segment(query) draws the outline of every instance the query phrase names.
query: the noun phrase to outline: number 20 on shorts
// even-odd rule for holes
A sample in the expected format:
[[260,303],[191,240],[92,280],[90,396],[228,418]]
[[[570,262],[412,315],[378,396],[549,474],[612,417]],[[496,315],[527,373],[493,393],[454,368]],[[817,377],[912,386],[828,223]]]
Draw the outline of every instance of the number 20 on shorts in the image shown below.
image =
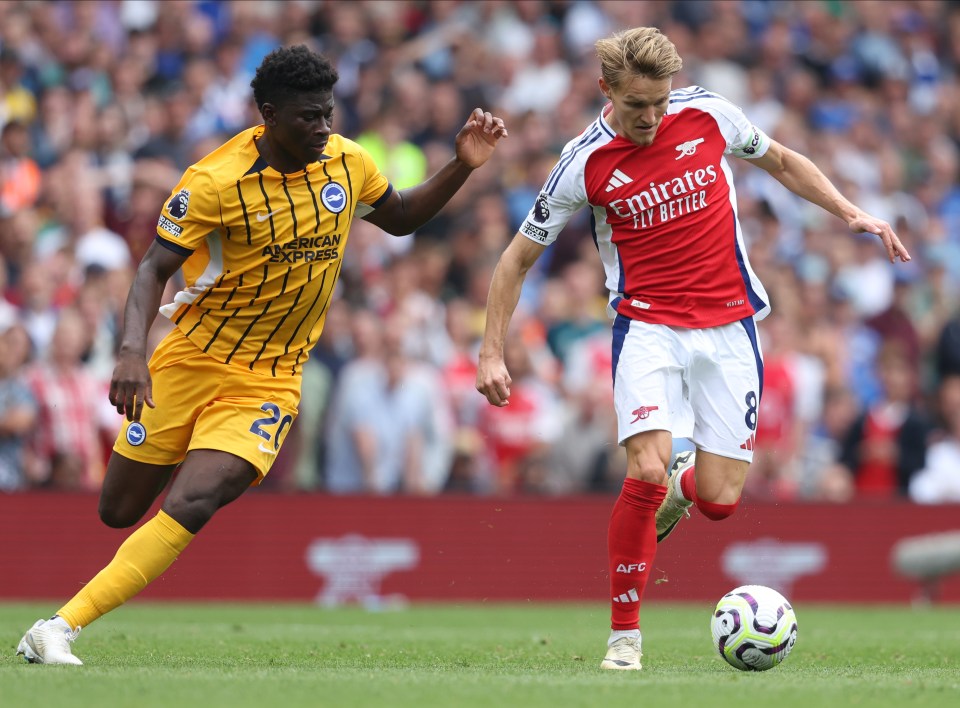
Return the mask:
[[[280,408],[274,403],[266,402],[261,405],[261,410],[269,414],[269,416],[256,419],[252,424],[249,431],[261,437],[268,442],[272,442],[274,451],[278,450],[284,433],[293,421],[293,416],[289,414],[282,416]],[[274,434],[268,431],[276,426]]]

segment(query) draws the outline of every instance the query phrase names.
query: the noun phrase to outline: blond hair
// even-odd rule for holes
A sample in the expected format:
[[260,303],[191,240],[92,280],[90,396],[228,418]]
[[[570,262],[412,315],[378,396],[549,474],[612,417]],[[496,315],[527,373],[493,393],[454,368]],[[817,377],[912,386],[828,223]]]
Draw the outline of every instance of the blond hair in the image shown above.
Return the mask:
[[601,74],[606,83],[614,88],[620,87],[624,81],[634,76],[641,75],[653,79],[664,79],[672,77],[682,69],[682,60],[672,42],[655,27],[639,27],[616,33],[595,43],[596,50],[601,64]]

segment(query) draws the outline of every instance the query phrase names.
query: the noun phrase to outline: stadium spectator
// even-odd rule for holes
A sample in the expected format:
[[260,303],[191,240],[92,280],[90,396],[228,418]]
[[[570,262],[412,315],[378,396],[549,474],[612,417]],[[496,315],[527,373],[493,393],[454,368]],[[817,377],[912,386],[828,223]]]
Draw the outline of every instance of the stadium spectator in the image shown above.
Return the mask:
[[0,47],[0,127],[5,127],[9,124],[26,124],[33,120],[36,113],[36,97],[27,84],[23,63],[18,53],[14,48],[5,45]]
[[360,347],[366,355],[345,367],[337,383],[329,413],[330,422],[326,444],[326,490],[338,494],[370,493],[380,495],[398,493],[420,495],[437,493],[446,485],[453,449],[453,416],[448,398],[435,369],[410,357],[406,344],[409,325],[404,313],[397,313],[381,319],[372,313],[360,311],[354,324],[364,342]]
[[915,502],[928,504],[960,502],[960,376],[950,375],[942,383],[939,390],[938,405],[940,418],[941,430],[928,449],[924,466],[910,478],[908,489],[910,498]]
[[37,419],[30,442],[31,464],[30,476],[34,485],[46,488],[76,491],[96,491],[100,489],[104,472],[103,431],[115,436],[120,419],[105,402],[106,383],[96,378],[83,364],[82,357],[90,345],[90,334],[78,310],[69,307],[59,312],[46,358],[36,362],[26,370],[25,377],[37,405]]
[[37,422],[37,406],[31,389],[22,378],[23,358],[17,354],[14,327],[6,326],[0,334],[0,492],[13,492],[23,490],[30,486],[24,458],[24,454],[30,434]]
[[55,251],[64,251],[66,257],[71,258],[78,272],[92,266],[109,271],[126,269],[132,266],[129,247],[122,237],[104,226],[103,219],[105,213],[103,193],[96,183],[94,174],[87,168],[75,165],[65,169],[59,176],[73,184],[72,188],[64,186],[63,191],[70,196],[62,206],[60,217],[61,226],[48,230],[38,256],[45,258]]
[[505,110],[512,115],[521,115],[530,111],[550,114],[567,97],[572,80],[570,68],[561,55],[561,35],[556,27],[548,23],[541,23],[533,29],[533,44],[528,54],[520,55],[504,54],[506,74],[511,77],[500,99]]
[[960,314],[957,314],[944,323],[936,342],[935,357],[936,372],[939,378],[954,376],[960,376]]
[[115,288],[122,288],[124,295],[129,288],[129,279],[125,277],[126,273],[112,273],[95,265],[85,269],[83,279],[78,287],[73,306],[82,319],[87,336],[87,344],[80,355],[85,369],[98,381],[109,382],[114,365],[123,307],[123,303],[110,289]]
[[907,313],[918,332],[921,356],[926,375],[922,382],[925,393],[932,391],[937,383],[935,376],[936,354],[938,339],[944,327],[957,310],[957,304],[960,300],[960,284],[950,276],[948,268],[948,259],[952,257],[939,246],[928,244],[923,247],[924,267],[922,271],[911,285],[907,300]]
[[365,132],[357,136],[357,142],[369,152],[377,164],[384,165],[383,169],[390,174],[395,174],[397,187],[401,189],[419,184],[427,175],[427,160],[421,148],[407,138],[402,126],[397,123],[396,116],[400,111],[394,107],[387,107],[380,120],[372,123]]
[[243,46],[237,38],[227,36],[214,48],[208,79],[199,89],[201,92],[199,106],[192,123],[194,127],[199,124],[208,135],[232,135],[255,120],[249,98],[249,83],[252,77],[243,66]]
[[401,319],[406,327],[403,337],[404,351],[413,358],[425,362],[437,368],[442,364],[450,347],[449,338],[446,330],[444,306],[442,302],[425,291],[422,286],[424,258],[418,253],[404,253],[396,256],[389,261],[378,286],[371,286],[368,291],[368,302],[377,314],[385,320],[392,317]]
[[135,160],[167,158],[181,171],[190,165],[194,143],[209,135],[195,136],[190,133],[191,118],[199,108],[199,99],[181,84],[166,89],[164,95],[148,97],[147,115],[151,116],[149,134],[145,141],[134,153]]
[[[123,330],[108,400],[125,419],[106,468],[99,505],[100,520],[114,529],[136,525],[178,471],[158,513],[126,538],[112,561],[49,620],[38,620],[21,639],[17,649],[30,663],[82,665],[69,646],[81,629],[134,596],[171,564],[213,515],[267,475],[296,414],[300,396],[300,369],[322,329],[324,315],[334,292],[348,232],[354,213],[394,235],[409,234],[432,217],[489,157],[507,132],[501,119],[476,107],[456,137],[456,156],[423,184],[398,192],[359,146],[332,131],[337,72],[328,59],[302,45],[272,51],[257,68],[251,86],[264,123],[241,132],[185,172],[159,217],[156,239],[138,266],[124,312]],[[176,324],[147,362],[148,335],[158,310]],[[161,299],[170,278],[183,267],[187,287],[161,308]],[[63,354],[77,357],[81,348],[63,332]],[[78,454],[85,448],[46,446],[56,452]],[[61,432],[55,427],[46,427],[47,437]]]
[[890,304],[882,311],[865,320],[866,326],[876,332],[881,346],[887,342],[895,341],[902,345],[907,365],[910,369],[919,370],[922,362],[920,335],[913,319],[910,301],[914,294],[913,286],[920,275],[914,270],[898,269],[895,276],[893,294]]
[[30,262],[20,275],[18,282],[12,293],[12,300],[20,309],[19,321],[23,324],[29,336],[34,350],[38,359],[44,359],[47,355],[56,326],[59,308],[63,304],[58,293],[63,285],[64,272],[67,268],[61,254],[55,254],[48,259]]
[[843,442],[860,413],[858,398],[845,386],[826,386],[823,396],[821,415],[810,428],[801,448],[798,498],[838,503],[847,502],[854,496],[852,477],[839,461]]
[[55,164],[61,155],[73,146],[76,116],[71,109],[73,96],[67,87],[57,82],[44,87],[38,98],[39,106],[37,119],[31,123],[33,157],[41,168],[48,168]]
[[[640,670],[640,607],[658,545],[694,504],[708,518],[719,521],[735,513],[753,454],[764,373],[755,320],[769,313],[767,294],[750,267],[735,207],[736,197],[725,155],[749,159],[799,197],[842,220],[851,232],[872,239],[875,253],[884,253],[891,263],[911,259],[889,224],[868,214],[844,197],[812,161],[766,136],[734,105],[699,86],[673,89],[672,82],[684,66],[675,45],[654,27],[637,27],[596,42],[601,65],[600,90],[608,101],[597,119],[568,144],[520,228],[500,258],[490,286],[486,326],[479,357],[477,388],[495,408],[513,404],[507,332],[527,273],[578,210],[588,207],[594,239],[605,270],[613,328],[614,394],[619,443],[627,449],[626,477],[608,526],[608,556],[611,596],[611,631],[601,669]],[[675,437],[689,438],[696,446],[696,468],[693,451],[671,456]]]
[[446,486],[446,491],[470,492],[477,493],[489,490],[488,480],[483,479],[478,463],[484,442],[476,425],[481,403],[476,395],[474,385],[476,374],[476,351],[477,339],[473,336],[469,324],[470,307],[463,299],[453,298],[446,303],[445,320],[449,346],[440,369],[443,389],[449,394],[453,420],[453,456]]
[[34,260],[33,252],[40,225],[40,217],[36,209],[23,209],[7,214],[0,214],[0,254],[3,258],[5,269],[3,281],[4,289],[3,294],[11,302],[20,306],[23,301],[18,287],[22,273],[28,263]]
[[[381,355],[382,333],[379,328],[380,322],[374,313],[364,308],[348,309],[344,330],[349,331],[348,342],[340,346],[349,348],[349,353],[338,370],[328,402],[327,423],[322,432],[324,451],[322,470],[322,487],[325,491],[346,493],[363,490],[368,470],[364,469],[359,458],[360,448],[349,440],[350,432],[339,410],[342,406],[339,402],[340,391],[354,387],[353,379],[363,380],[367,372],[376,369]],[[346,309],[348,305],[342,304],[340,309]]]
[[744,496],[765,499],[791,499],[796,497],[799,473],[797,468],[801,441],[804,437],[805,425],[800,413],[801,388],[818,388],[818,381],[813,377],[804,377],[799,360],[801,356],[796,343],[797,335],[795,321],[790,315],[773,311],[760,330],[763,355],[763,394],[759,402],[754,442],[754,458],[743,490]]
[[568,350],[562,374],[562,390],[566,403],[560,412],[565,412],[563,433],[553,447],[552,462],[553,471],[547,488],[554,493],[573,492],[616,493],[622,485],[622,471],[626,464],[623,448],[610,444],[610,439],[616,435],[616,418],[614,414],[612,391],[609,384],[612,377],[612,355],[608,332],[604,329],[577,340]]
[[566,266],[558,279],[558,285],[563,298],[563,307],[559,319],[548,326],[546,335],[551,351],[561,364],[566,364],[572,348],[580,341],[607,329],[607,325],[603,318],[604,314],[605,302],[602,296],[603,278],[602,272],[594,263],[583,260],[576,260]]
[[130,188],[128,201],[122,205],[116,205],[106,216],[105,225],[124,239],[130,252],[131,261],[135,263],[141,259],[152,242],[151,232],[155,229],[156,215],[156,205],[166,197],[179,178],[179,173],[169,159],[159,158],[141,158],[134,162],[133,180]]
[[96,132],[90,156],[91,168],[95,176],[95,184],[102,193],[103,202],[97,216],[105,222],[109,222],[113,218],[128,211],[135,177],[135,163],[131,153],[130,128],[127,123],[126,115],[117,103],[112,102],[98,109],[96,121]]
[[890,341],[881,347],[876,364],[882,391],[881,398],[863,410],[845,435],[839,459],[852,479],[856,496],[866,498],[891,498],[906,497],[912,477],[924,466],[931,422],[917,404],[918,371],[911,364],[905,345],[897,341]]
[[41,172],[37,164],[30,156],[29,134],[25,123],[18,121],[12,121],[5,124],[0,132],[0,215],[31,208],[35,205],[39,198],[41,182]]
[[[7,286],[9,277],[7,270],[7,264],[5,259],[2,254],[2,248],[0,248],[0,331],[6,331],[9,327],[19,323],[20,312],[18,307],[12,304],[7,298]],[[3,225],[3,220],[0,220],[0,243],[2,243],[4,230]]]
[[507,337],[504,346],[504,359],[513,374],[509,406],[500,408],[486,406],[480,409],[477,424],[478,431],[485,444],[482,463],[488,466],[489,471],[485,476],[492,481],[492,492],[500,494],[545,492],[551,483],[550,452],[553,445],[559,442],[566,416],[562,400],[544,372],[549,372],[550,368],[535,364],[533,349],[521,329]]
[[859,235],[855,240],[856,245],[849,262],[839,267],[835,279],[836,284],[845,291],[849,298],[857,317],[861,319],[869,318],[877,315],[891,306],[894,292],[894,272],[880,254],[876,253],[874,240],[868,235]]
[[878,400],[883,395],[877,373],[876,361],[880,347],[879,336],[858,316],[848,291],[836,285],[827,295],[826,302],[828,306],[827,314],[822,313],[813,321],[809,330],[811,337],[818,339],[817,346],[826,366],[828,385],[848,386],[864,407]]

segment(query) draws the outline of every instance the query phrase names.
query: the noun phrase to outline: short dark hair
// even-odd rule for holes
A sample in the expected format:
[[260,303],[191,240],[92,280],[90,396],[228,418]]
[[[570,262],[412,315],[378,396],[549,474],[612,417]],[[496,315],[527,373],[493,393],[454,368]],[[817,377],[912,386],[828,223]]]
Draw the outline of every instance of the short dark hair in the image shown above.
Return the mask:
[[260,109],[266,103],[280,105],[299,93],[331,91],[339,76],[335,68],[327,58],[302,45],[278,48],[266,56],[258,68],[251,83],[256,104]]

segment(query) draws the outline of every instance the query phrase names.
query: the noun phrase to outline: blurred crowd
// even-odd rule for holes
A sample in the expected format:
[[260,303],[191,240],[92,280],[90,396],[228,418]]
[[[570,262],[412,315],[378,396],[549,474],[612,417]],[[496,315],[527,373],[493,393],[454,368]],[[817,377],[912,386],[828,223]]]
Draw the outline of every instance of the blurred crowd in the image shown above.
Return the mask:
[[[616,493],[626,469],[612,408],[610,333],[603,279],[586,212],[572,222],[528,277],[505,353],[514,384],[509,408],[493,409],[474,389],[475,361],[492,267],[529,209],[564,144],[595,119],[602,106],[593,42],[617,29],[656,25],[677,45],[685,65],[673,86],[701,85],[730,99],[770,136],[811,158],[853,202],[892,224],[914,259],[893,267],[875,237],[853,236],[842,222],[799,200],[760,170],[732,159],[749,258],[772,298],[773,314],[760,325],[766,364],[754,463],[745,493],[748,498],[786,500],[912,499],[925,504],[960,499],[960,4],[932,0],[599,2],[559,1],[240,2],[127,0],[56,2],[0,2],[0,490],[97,488],[120,420],[106,399],[125,297],[137,262],[154,237],[158,213],[183,170],[233,134],[260,121],[248,85],[261,59],[276,46],[305,43],[333,58],[339,70],[335,130],[363,144],[397,188],[417,184],[452,156],[454,135],[476,105],[504,118],[511,135],[436,219],[416,233],[397,239],[358,219],[349,237],[339,291],[304,376],[302,410],[263,488],[349,494],[525,494]],[[155,344],[170,325],[160,320],[151,334]]]

